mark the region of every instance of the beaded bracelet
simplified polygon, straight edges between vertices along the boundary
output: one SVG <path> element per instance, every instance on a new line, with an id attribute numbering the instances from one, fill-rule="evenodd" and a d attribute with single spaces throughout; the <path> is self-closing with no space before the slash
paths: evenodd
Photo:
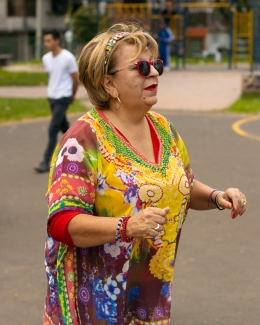
<path id="1" fill-rule="evenodd" d="M 125 217 L 126 216 L 122 216 L 119 220 L 116 230 L 115 237 L 115 241 L 121 241 L 120 231 L 121 225 Z"/>
<path id="2" fill-rule="evenodd" d="M 220 210 L 224 210 L 225 208 L 220 206 L 218 202 L 218 196 L 222 193 L 224 192 L 221 191 L 218 193 L 217 194 L 215 197 L 215 203 L 218 209 Z"/>
<path id="3" fill-rule="evenodd" d="M 130 218 L 130 216 L 124 216 L 124 219 L 121 225 L 120 230 L 121 241 L 129 243 L 135 238 L 132 237 L 127 237 L 126 234 L 126 230 L 127 224 Z"/>

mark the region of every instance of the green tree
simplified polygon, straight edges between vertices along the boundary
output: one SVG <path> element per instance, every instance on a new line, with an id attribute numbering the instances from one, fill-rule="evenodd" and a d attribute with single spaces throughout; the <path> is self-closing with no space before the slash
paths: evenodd
<path id="1" fill-rule="evenodd" d="M 82 6 L 76 10 L 73 14 L 72 19 L 72 26 L 74 34 L 74 39 L 79 42 L 84 44 L 90 41 L 97 33 L 97 23 L 96 6 L 94 5 L 89 5 L 87 6 Z"/>
<path id="2" fill-rule="evenodd" d="M 237 8 L 238 11 L 242 12 L 246 12 L 250 10 L 251 6 L 250 2 L 252 1 L 248 0 L 238 0 L 236 1 L 235 1 Z"/>

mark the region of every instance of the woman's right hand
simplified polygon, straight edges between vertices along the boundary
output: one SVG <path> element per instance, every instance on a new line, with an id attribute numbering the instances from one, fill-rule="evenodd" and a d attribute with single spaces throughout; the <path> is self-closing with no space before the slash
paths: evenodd
<path id="1" fill-rule="evenodd" d="M 127 224 L 126 232 L 126 236 L 128 237 L 141 238 L 150 237 L 152 238 L 157 236 L 160 231 L 162 231 L 163 227 L 162 225 L 166 222 L 166 217 L 170 210 L 169 207 L 164 208 L 164 209 L 152 207 L 148 207 L 138 213 L 130 218 Z"/>

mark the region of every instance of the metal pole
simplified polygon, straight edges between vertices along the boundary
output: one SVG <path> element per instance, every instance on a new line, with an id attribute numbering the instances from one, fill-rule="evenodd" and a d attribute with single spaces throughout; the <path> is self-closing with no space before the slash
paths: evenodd
<path id="1" fill-rule="evenodd" d="M 188 12 L 188 8 L 184 8 L 183 11 L 183 54 L 182 65 L 184 70 L 186 67 L 186 57 L 187 53 L 186 44 L 186 30 L 187 26 Z"/>
<path id="2" fill-rule="evenodd" d="M 233 0 L 230 0 L 230 4 L 229 21 L 229 32 L 230 40 L 229 44 L 228 59 L 228 69 L 232 70 L 232 65 L 233 47 Z"/>
<path id="3" fill-rule="evenodd" d="M 42 37 L 42 0 L 36 0 L 36 48 L 35 57 L 38 61 L 39 60 L 41 59 L 41 55 Z"/>
<path id="4" fill-rule="evenodd" d="M 96 0 L 96 17 L 97 23 L 96 21 L 97 25 L 97 34 L 99 33 L 100 27 L 100 9 L 99 0 Z"/>
<path id="5" fill-rule="evenodd" d="M 257 23 L 258 18 L 257 15 L 257 10 L 258 12 L 257 4 L 255 0 L 253 0 L 252 3 L 252 26 L 253 24 L 252 29 L 253 27 L 252 38 L 252 57 L 251 72 L 253 72 L 255 68 L 256 56 L 255 56 L 257 48 L 257 30 L 258 32 Z"/>
<path id="6" fill-rule="evenodd" d="M 180 40 L 180 21 L 179 16 L 180 18 L 181 9 L 180 4 L 181 6 L 181 0 L 177 0 L 176 7 L 176 13 L 178 16 L 176 23 L 176 68 L 178 71 L 179 67 L 179 58 Z"/>
<path id="7" fill-rule="evenodd" d="M 252 48 L 249 50 L 250 56 L 249 61 L 250 59 L 250 71 L 253 72 L 253 58 L 254 42 L 254 26 L 253 28 L 254 24 L 254 12 L 251 8 L 250 18 L 249 16 L 250 22 L 250 37 L 251 41 L 249 46 Z"/>

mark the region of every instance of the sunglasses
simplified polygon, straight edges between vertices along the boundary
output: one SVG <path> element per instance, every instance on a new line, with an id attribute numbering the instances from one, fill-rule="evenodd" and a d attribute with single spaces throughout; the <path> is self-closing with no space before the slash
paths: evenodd
<path id="1" fill-rule="evenodd" d="M 151 72 L 151 67 L 152 65 L 159 74 L 160 77 L 163 73 L 163 67 L 164 65 L 162 60 L 158 59 L 157 60 L 151 61 L 141 60 L 134 63 L 134 64 L 137 68 L 137 70 L 140 75 L 141 76 L 145 78 L 149 77 L 149 76 Z M 115 72 L 111 73 L 111 75 L 116 73 L 126 68 L 121 68 L 123 69 L 116 70 Z"/>

